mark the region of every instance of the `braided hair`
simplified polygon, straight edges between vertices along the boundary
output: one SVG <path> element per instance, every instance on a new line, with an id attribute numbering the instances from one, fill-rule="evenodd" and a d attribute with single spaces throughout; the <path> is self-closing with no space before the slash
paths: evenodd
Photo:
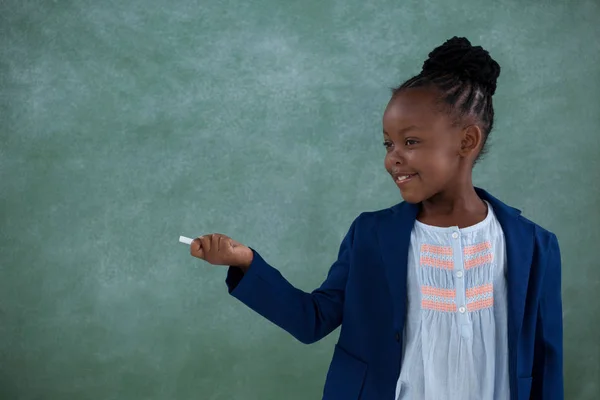
<path id="1" fill-rule="evenodd" d="M 475 117 L 483 133 L 483 147 L 476 161 L 486 152 L 485 144 L 493 127 L 494 113 L 492 98 L 496 90 L 496 81 L 500 74 L 500 65 L 492 59 L 488 52 L 480 46 L 472 46 L 469 40 L 463 37 L 453 37 L 431 52 L 428 59 L 424 62 L 421 73 L 411 78 L 398 87 L 392 90 L 394 95 L 406 89 L 411 88 L 431 86 L 436 88 L 440 93 L 439 103 L 443 105 L 443 109 L 452 117 L 455 124 L 461 123 L 462 119 L 467 116 Z"/>

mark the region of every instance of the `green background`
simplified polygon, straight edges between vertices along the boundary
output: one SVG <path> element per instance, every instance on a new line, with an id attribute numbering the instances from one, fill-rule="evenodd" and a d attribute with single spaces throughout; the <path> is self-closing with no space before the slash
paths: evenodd
<path id="1" fill-rule="evenodd" d="M 300 289 L 310 291 L 321 283 L 352 220 L 362 211 L 381 209 L 401 201 L 398 190 L 384 170 L 381 119 L 391 88 L 417 73 L 430 50 L 457 34 L 487 48 L 503 68 L 495 98 L 497 125 L 491 137 L 490 155 L 475 169 L 475 182 L 559 236 L 563 258 L 565 382 L 568 400 L 600 398 L 599 294 L 600 192 L 600 4 L 596 1 L 380 1 L 340 0 L 289 2 L 275 1 L 46 1 L 2 0 L 0 4 L 0 390 L 2 399 L 319 399 L 338 330 L 317 344 L 306 347 L 226 294 L 225 270 L 192 258 L 177 236 L 220 232 L 253 247 Z"/>

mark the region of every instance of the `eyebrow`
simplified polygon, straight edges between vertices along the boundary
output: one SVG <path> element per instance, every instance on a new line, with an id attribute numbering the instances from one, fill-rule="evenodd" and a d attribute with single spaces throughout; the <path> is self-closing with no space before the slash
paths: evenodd
<path id="1" fill-rule="evenodd" d="M 398 131 L 399 134 L 404 134 L 412 130 L 419 129 L 419 127 L 415 125 L 411 125 L 411 126 L 404 128 Z M 389 135 L 384 128 L 383 132 L 384 134 Z"/>

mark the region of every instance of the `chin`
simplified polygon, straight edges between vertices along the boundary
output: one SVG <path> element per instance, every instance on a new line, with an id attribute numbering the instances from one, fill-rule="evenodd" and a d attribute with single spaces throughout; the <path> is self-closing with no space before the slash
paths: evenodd
<path id="1" fill-rule="evenodd" d="M 425 201 L 425 196 L 421 193 L 416 192 L 412 191 L 402 191 L 401 189 L 401 195 L 404 201 L 408 203 L 415 204 L 421 203 L 424 199 Z"/>
<path id="2" fill-rule="evenodd" d="M 396 184 L 400 191 L 402 197 L 405 202 L 413 204 L 418 204 L 428 199 L 436 193 L 431 185 L 427 185 L 421 180 L 420 175 L 414 178 L 400 183 L 396 182 Z"/>

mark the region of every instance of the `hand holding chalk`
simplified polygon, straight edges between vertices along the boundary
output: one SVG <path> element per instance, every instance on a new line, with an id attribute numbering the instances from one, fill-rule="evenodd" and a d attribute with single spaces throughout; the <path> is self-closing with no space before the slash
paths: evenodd
<path id="1" fill-rule="evenodd" d="M 180 236 L 179 241 L 190 245 L 190 252 L 192 256 L 202 259 L 214 265 L 222 265 L 235 266 L 246 270 L 250 265 L 253 259 L 253 253 L 251 249 L 244 245 L 222 234 L 210 234 L 199 237 L 193 240 L 184 236 Z"/>

